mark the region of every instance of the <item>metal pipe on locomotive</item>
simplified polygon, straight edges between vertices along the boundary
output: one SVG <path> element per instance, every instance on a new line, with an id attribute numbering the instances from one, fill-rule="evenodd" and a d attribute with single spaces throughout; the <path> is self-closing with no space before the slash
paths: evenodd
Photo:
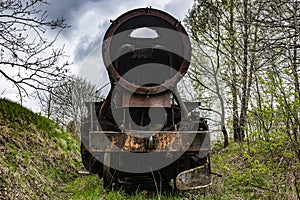
<path id="1" fill-rule="evenodd" d="M 191 45 L 187 34 L 181 23 L 169 14 L 159 10 L 150 8 L 140 8 L 125 13 L 112 22 L 103 39 L 102 54 L 104 63 L 108 72 L 111 84 L 111 89 L 106 99 L 100 102 L 92 102 L 86 103 L 88 110 L 88 120 L 82 125 L 81 134 L 81 153 L 84 166 L 89 172 L 98 174 L 102 178 L 105 188 L 111 188 L 128 177 L 143 176 L 151 176 L 157 172 L 160 176 L 161 182 L 169 183 L 173 179 L 177 189 L 182 190 L 206 187 L 211 184 L 209 155 L 210 139 L 207 123 L 205 119 L 200 117 L 198 112 L 199 102 L 184 102 L 180 97 L 177 91 L 177 84 L 189 68 L 191 53 Z M 133 37 L 132 33 L 141 28 L 146 28 L 155 32 L 158 37 Z"/>

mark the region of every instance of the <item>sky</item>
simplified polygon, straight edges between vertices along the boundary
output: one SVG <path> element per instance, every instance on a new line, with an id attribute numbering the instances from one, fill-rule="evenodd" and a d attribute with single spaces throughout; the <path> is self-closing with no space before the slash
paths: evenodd
<path id="1" fill-rule="evenodd" d="M 181 22 L 193 4 L 193 0 L 109 0 L 48 0 L 49 4 L 45 8 L 48 12 L 49 18 L 57 18 L 62 16 L 67 19 L 66 23 L 71 26 L 62 32 L 56 43 L 57 47 L 64 45 L 66 54 L 70 57 L 66 58 L 72 63 L 71 70 L 74 73 L 84 77 L 92 83 L 97 84 L 98 88 L 104 85 L 108 82 L 106 71 L 102 61 L 101 44 L 104 35 L 110 24 L 110 20 L 115 19 L 122 14 L 132 9 L 144 7 L 150 7 L 162 10 L 172 15 Z M 1 97 L 5 97 L 13 100 L 17 99 L 17 93 L 16 89 L 12 88 L 12 84 L 0 78 L 0 93 Z M 35 111 L 39 110 L 37 103 L 34 99 L 30 98 L 24 101 L 25 106 Z M 109 89 L 109 85 L 103 89 L 104 95 Z"/>

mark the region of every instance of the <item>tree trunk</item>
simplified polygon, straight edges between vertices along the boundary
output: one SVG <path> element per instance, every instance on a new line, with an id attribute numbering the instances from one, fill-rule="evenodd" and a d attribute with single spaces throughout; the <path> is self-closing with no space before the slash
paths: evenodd
<path id="1" fill-rule="evenodd" d="M 227 147 L 229 143 L 228 135 L 225 125 L 225 123 L 222 127 L 222 131 L 224 138 L 224 148 L 226 148 Z"/>
<path id="2" fill-rule="evenodd" d="M 216 93 L 220 102 L 221 112 L 221 127 L 224 139 L 224 147 L 225 149 L 228 145 L 228 134 L 225 125 L 225 109 L 224 100 L 222 95 L 220 89 L 219 81 L 217 75 L 219 73 L 220 69 L 220 48 L 221 43 L 220 38 L 221 33 L 220 32 L 220 28 L 219 17 L 218 20 L 218 25 L 217 27 L 218 29 L 217 42 L 218 40 L 216 52 L 217 58 L 217 68 L 214 73 L 214 81 L 216 85 Z"/>
<path id="3" fill-rule="evenodd" d="M 231 83 L 232 102 L 233 120 L 233 128 L 234 140 L 237 141 L 239 137 L 239 125 L 238 106 L 237 87 L 237 75 L 235 61 L 235 42 L 234 23 L 234 1 L 232 0 L 230 2 L 230 24 L 229 28 L 230 42 L 230 58 L 232 78 Z"/>
<path id="4" fill-rule="evenodd" d="M 243 2 L 244 6 L 243 21 L 244 25 L 243 36 L 243 55 L 242 82 L 242 93 L 241 106 L 240 119 L 239 130 L 237 140 L 241 141 L 244 139 L 245 135 L 246 124 L 247 112 L 247 88 L 251 86 L 248 85 L 248 77 L 249 79 L 248 70 L 248 52 L 249 46 L 248 48 L 249 42 L 249 31 L 248 12 L 248 0 L 244 0 Z"/>

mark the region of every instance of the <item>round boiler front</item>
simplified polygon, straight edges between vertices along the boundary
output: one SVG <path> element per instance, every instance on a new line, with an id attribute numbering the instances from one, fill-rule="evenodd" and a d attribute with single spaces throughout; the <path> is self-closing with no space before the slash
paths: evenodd
<path id="1" fill-rule="evenodd" d="M 141 94 L 156 94 L 162 92 L 171 87 L 174 87 L 176 84 L 186 72 L 188 68 L 191 55 L 191 47 L 189 39 L 186 32 L 181 23 L 170 15 L 162 11 L 150 8 L 141 8 L 127 12 L 112 22 L 104 37 L 102 52 L 104 63 L 108 71 L 112 84 L 119 84 L 126 89 Z"/>

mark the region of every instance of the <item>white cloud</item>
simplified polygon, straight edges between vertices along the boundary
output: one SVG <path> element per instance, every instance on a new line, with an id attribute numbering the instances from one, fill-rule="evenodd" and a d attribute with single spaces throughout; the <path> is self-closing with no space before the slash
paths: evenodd
<path id="1" fill-rule="evenodd" d="M 183 20 L 185 16 L 188 12 L 188 11 L 193 5 L 193 0 L 173 0 L 164 6 L 164 10 L 167 12 L 168 12 L 176 18 L 181 21 Z"/>

